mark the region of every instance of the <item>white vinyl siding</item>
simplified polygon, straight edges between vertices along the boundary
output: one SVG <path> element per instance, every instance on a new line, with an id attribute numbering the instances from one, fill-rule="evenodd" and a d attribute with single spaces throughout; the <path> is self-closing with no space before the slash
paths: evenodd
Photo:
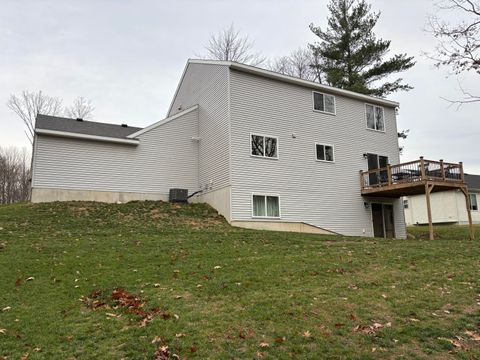
<path id="1" fill-rule="evenodd" d="M 366 114 L 367 128 L 373 130 L 384 132 L 385 130 L 385 121 L 384 108 L 382 107 L 376 106 L 369 104 L 365 104 L 366 108 L 365 110 Z"/>
<path id="2" fill-rule="evenodd" d="M 390 131 L 380 138 L 374 131 L 365 131 L 365 124 L 362 120 L 365 113 L 365 102 L 336 95 L 337 116 L 312 111 L 312 89 L 237 71 L 231 70 L 230 80 L 231 136 L 232 220 L 252 220 L 252 189 L 259 193 L 281 194 L 281 221 L 303 222 L 331 231 L 349 235 L 373 235 L 373 230 L 370 210 L 365 209 L 364 202 L 370 200 L 361 196 L 358 170 L 366 170 L 367 165 L 363 153 L 373 152 L 387 155 L 393 165 L 399 163 L 398 144 L 394 108 L 385 107 L 385 121 Z M 259 161 L 251 156 L 250 134 L 273 134 L 280 140 L 280 157 L 278 161 Z M 335 166 L 315 166 L 314 143 L 335 144 Z M 394 205 L 395 219 L 395 232 L 398 237 L 405 237 L 406 232 L 403 213 L 402 199 L 381 199 Z"/>
<path id="3" fill-rule="evenodd" d="M 252 216 L 262 218 L 280 218 L 280 200 L 278 196 L 274 195 L 252 194 Z"/>
<path id="4" fill-rule="evenodd" d="M 170 188 L 187 188 L 190 193 L 196 190 L 198 181 L 197 177 L 198 171 L 197 163 L 198 143 L 192 140 L 192 136 L 197 136 L 197 109 L 174 120 L 149 131 L 139 136 L 140 142 L 138 146 L 116 144 L 103 142 L 38 135 L 35 140 L 34 171 L 32 182 L 33 188 L 68 189 L 168 194 Z"/>
<path id="5" fill-rule="evenodd" d="M 315 111 L 327 113 L 332 114 L 336 114 L 335 100 L 335 96 L 318 92 L 314 91 L 313 93 L 312 91 L 313 105 L 313 110 Z"/>
<path id="6" fill-rule="evenodd" d="M 218 190 L 230 184 L 230 165 L 229 161 L 230 143 L 228 101 L 229 92 L 228 87 L 228 67 L 220 65 L 189 64 L 177 91 L 176 96 L 172 104 L 169 116 L 188 108 L 194 105 L 199 104 L 198 121 L 199 150 L 198 159 L 198 182 L 197 189 L 202 189 L 206 192 Z"/>

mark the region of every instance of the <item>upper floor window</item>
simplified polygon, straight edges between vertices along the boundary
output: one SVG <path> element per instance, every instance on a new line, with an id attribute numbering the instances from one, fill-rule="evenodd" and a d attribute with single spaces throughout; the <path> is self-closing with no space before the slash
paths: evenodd
<path id="1" fill-rule="evenodd" d="M 380 131 L 385 131 L 384 108 L 382 107 L 366 104 L 366 110 L 367 128 L 370 129 Z"/>
<path id="2" fill-rule="evenodd" d="M 251 156 L 261 157 L 272 158 L 278 159 L 278 138 L 276 137 L 262 135 L 256 134 L 251 134 Z"/>
<path id="3" fill-rule="evenodd" d="M 314 111 L 324 112 L 327 113 L 334 114 L 336 113 L 335 104 L 335 97 L 332 95 L 325 94 L 317 92 L 313 92 L 313 107 Z"/>
<path id="4" fill-rule="evenodd" d="M 316 143 L 316 159 L 319 161 L 334 162 L 334 148 L 332 145 L 328 145 L 320 144 Z"/>
<path id="5" fill-rule="evenodd" d="M 476 194 L 472 194 L 474 193 L 470 194 L 469 193 L 470 199 L 470 209 L 474 211 L 478 211 L 479 210 L 478 207 L 477 197 Z"/>

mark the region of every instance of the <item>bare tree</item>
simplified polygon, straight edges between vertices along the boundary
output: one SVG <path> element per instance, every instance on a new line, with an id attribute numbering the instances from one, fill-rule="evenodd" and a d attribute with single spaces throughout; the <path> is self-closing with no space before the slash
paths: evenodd
<path id="1" fill-rule="evenodd" d="M 74 119 L 78 118 L 85 119 L 91 119 L 94 108 L 90 100 L 89 100 L 81 96 L 75 99 L 72 106 L 65 108 L 65 116 Z"/>
<path id="2" fill-rule="evenodd" d="M 295 77 L 302 79 L 314 81 L 317 80 L 317 75 L 312 65 L 315 63 L 312 52 L 309 49 L 299 48 L 293 51 L 289 56 L 285 56 L 278 58 L 271 63 L 269 65 L 270 70 L 283 74 Z"/>
<path id="3" fill-rule="evenodd" d="M 30 158 L 29 153 L 26 148 L 8 147 L 0 147 L 0 204 L 7 204 L 21 201 L 25 201 L 29 199 L 30 179 L 31 175 L 30 170 Z"/>
<path id="4" fill-rule="evenodd" d="M 432 32 L 439 41 L 434 54 L 428 56 L 434 60 L 437 67 L 446 66 L 450 67 L 455 75 L 464 72 L 474 71 L 478 75 L 480 75 L 480 0 L 443 0 L 437 3 L 438 13 L 429 18 L 428 30 Z M 461 88 L 464 98 L 465 99 L 451 102 L 460 104 L 480 101 L 480 95 L 475 95 Z M 463 20 L 454 24 L 448 22 L 439 16 L 440 12 L 463 16 Z"/>
<path id="5" fill-rule="evenodd" d="M 260 65 L 265 62 L 265 58 L 259 53 L 254 51 L 254 42 L 250 40 L 248 36 L 243 36 L 235 29 L 233 23 L 230 26 L 222 30 L 216 35 L 211 35 L 209 41 L 208 45 L 204 46 L 207 52 L 206 55 L 200 57 L 208 59 L 228 61 L 233 61 L 255 66 Z"/>
<path id="6" fill-rule="evenodd" d="M 27 128 L 25 132 L 31 143 L 33 143 L 35 121 L 38 114 L 53 115 L 59 115 L 62 111 L 62 100 L 56 97 L 51 97 L 42 93 L 42 91 L 35 92 L 23 91 L 19 96 L 12 94 L 6 105 L 17 114 L 24 123 Z"/>

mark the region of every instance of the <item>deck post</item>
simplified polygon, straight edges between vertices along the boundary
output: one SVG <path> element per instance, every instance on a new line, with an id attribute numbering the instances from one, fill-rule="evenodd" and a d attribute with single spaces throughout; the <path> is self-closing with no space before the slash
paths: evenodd
<path id="1" fill-rule="evenodd" d="M 444 168 L 443 159 L 440 159 L 440 165 L 442 180 L 445 181 L 445 170 Z"/>
<path id="2" fill-rule="evenodd" d="M 463 167 L 463 162 L 459 162 L 460 168 L 460 175 L 462 183 L 465 183 L 465 179 Z"/>
<path id="3" fill-rule="evenodd" d="M 420 156 L 420 164 L 421 176 L 421 180 L 424 180 L 426 177 L 425 164 L 424 157 L 422 156 Z"/>
<path id="4" fill-rule="evenodd" d="M 462 187 L 461 189 L 465 197 L 467 209 L 467 213 L 469 225 L 469 238 L 470 240 L 474 240 L 475 236 L 475 230 L 474 230 L 472 218 L 471 213 L 471 207 L 470 198 L 467 187 Z"/>
<path id="5" fill-rule="evenodd" d="M 388 185 L 392 185 L 392 179 L 391 164 L 387 164 L 387 177 Z"/>
<path id="6" fill-rule="evenodd" d="M 433 185 L 429 185 L 428 182 L 425 185 L 425 191 L 427 208 L 427 212 L 429 227 L 429 238 L 430 240 L 434 240 L 433 222 L 431 208 L 430 194 L 432 189 L 433 189 Z"/>
<path id="7" fill-rule="evenodd" d="M 363 178 L 363 171 L 361 170 L 359 170 L 360 181 L 361 189 L 362 191 L 365 187 L 365 186 Z"/>

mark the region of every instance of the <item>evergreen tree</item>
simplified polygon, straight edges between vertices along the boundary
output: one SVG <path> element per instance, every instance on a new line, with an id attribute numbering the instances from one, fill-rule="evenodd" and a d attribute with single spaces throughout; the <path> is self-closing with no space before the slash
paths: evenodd
<path id="1" fill-rule="evenodd" d="M 324 77 L 320 81 L 336 87 L 364 94 L 382 97 L 396 91 L 406 91 L 413 88 L 403 83 L 401 78 L 391 81 L 386 81 L 382 84 L 377 83 L 388 76 L 411 68 L 415 64 L 413 57 L 409 57 L 405 54 L 397 54 L 387 60 L 383 60 L 389 51 L 390 42 L 382 39 L 377 39 L 373 31 L 381 13 L 371 13 L 371 6 L 363 0 L 331 0 L 328 8 L 331 14 L 328 20 L 328 26 L 326 31 L 311 24 L 309 29 L 320 38 L 320 42 L 309 45 L 315 57 L 321 61 L 311 66 Z"/>

